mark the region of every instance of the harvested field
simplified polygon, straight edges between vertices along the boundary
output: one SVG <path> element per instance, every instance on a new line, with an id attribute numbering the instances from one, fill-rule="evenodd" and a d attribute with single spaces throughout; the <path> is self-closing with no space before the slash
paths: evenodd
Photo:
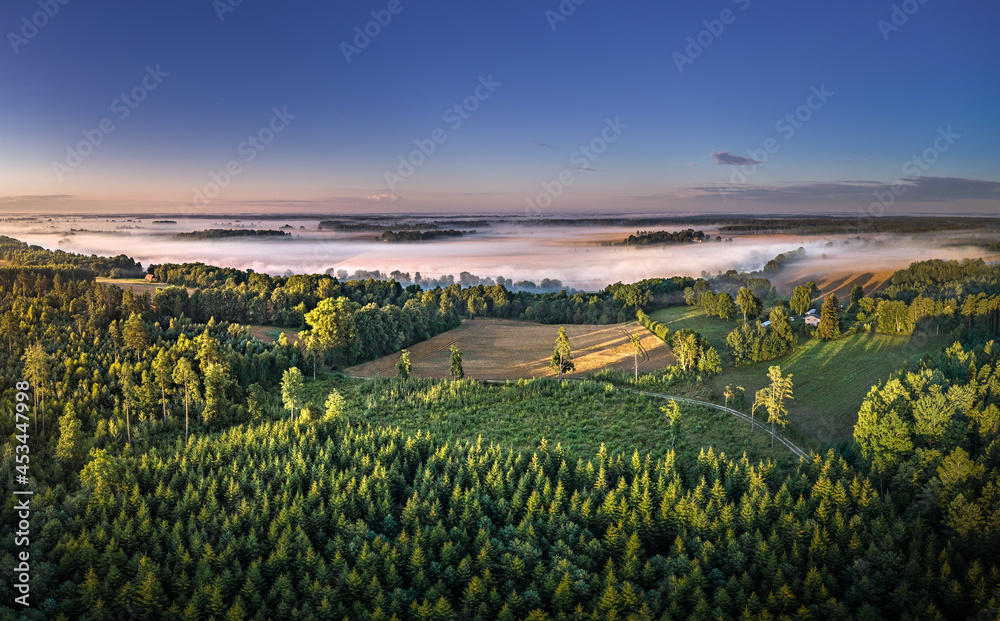
<path id="1" fill-rule="evenodd" d="M 870 271 L 837 272 L 839 271 L 826 272 L 821 269 L 825 266 L 813 262 L 799 266 L 793 266 L 785 269 L 774 281 L 779 291 L 787 295 L 797 286 L 802 286 L 811 281 L 815 281 L 820 290 L 822 298 L 833 293 L 841 300 L 849 299 L 851 290 L 855 284 L 860 284 L 868 296 L 885 286 L 895 271 L 876 266 Z"/>
<path id="2" fill-rule="evenodd" d="M 417 377 L 449 378 L 450 347 L 455 344 L 463 351 L 463 369 L 468 378 L 498 380 L 556 376 L 556 372 L 548 366 L 559 326 L 497 319 L 478 319 L 464 322 L 460 327 L 409 348 L 413 365 L 412 374 Z M 647 360 L 639 362 L 640 372 L 650 372 L 676 362 L 669 347 L 637 323 L 619 325 L 599 326 L 566 325 L 566 329 L 572 348 L 577 370 L 567 377 L 581 377 L 588 373 L 607 368 L 633 369 L 633 351 L 623 330 L 638 331 L 649 354 Z M 394 375 L 398 353 L 347 369 L 347 373 L 365 377 Z"/>

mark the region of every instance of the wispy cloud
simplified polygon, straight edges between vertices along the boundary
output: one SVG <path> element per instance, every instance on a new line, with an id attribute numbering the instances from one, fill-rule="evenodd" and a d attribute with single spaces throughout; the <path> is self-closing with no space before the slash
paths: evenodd
<path id="1" fill-rule="evenodd" d="M 384 194 L 372 195 L 366 196 L 365 199 L 376 202 L 388 202 L 392 203 L 401 200 L 400 196 L 394 193 Z"/>
<path id="2" fill-rule="evenodd" d="M 57 201 L 67 201 L 75 199 L 74 195 L 58 194 L 52 195 L 26 195 L 4 196 L 0 196 L 0 203 L 47 203 Z"/>
<path id="3" fill-rule="evenodd" d="M 763 162 L 758 161 L 732 154 L 730 151 L 721 151 L 709 154 L 715 159 L 715 165 L 731 165 L 738 166 L 745 165 L 762 164 Z"/>
<path id="4" fill-rule="evenodd" d="M 721 193 L 731 197 L 753 200 L 780 202 L 810 201 L 825 202 L 852 201 L 861 199 L 868 200 L 875 193 L 890 191 L 894 184 L 876 181 L 845 181 L 841 182 L 813 183 L 785 186 L 753 186 L 747 185 L 703 186 L 692 189 L 717 196 Z M 898 190 L 901 185 L 903 192 L 896 192 L 902 199 L 915 202 L 965 200 L 1000 200 L 1000 182 L 950 177 L 907 177 L 894 182 Z"/>

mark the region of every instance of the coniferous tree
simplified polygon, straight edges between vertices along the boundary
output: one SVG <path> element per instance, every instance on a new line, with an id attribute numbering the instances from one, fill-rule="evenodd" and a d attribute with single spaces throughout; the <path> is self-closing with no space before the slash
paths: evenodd
<path id="1" fill-rule="evenodd" d="M 457 346 L 453 345 L 449 348 L 451 353 L 450 360 L 450 374 L 455 379 L 460 379 L 464 378 L 464 371 L 462 357 L 462 351 Z"/>
<path id="2" fill-rule="evenodd" d="M 840 337 L 840 303 L 836 296 L 831 294 L 827 297 L 822 305 L 818 335 L 821 339 L 828 340 L 832 340 Z"/>
<path id="3" fill-rule="evenodd" d="M 140 360 L 147 347 L 149 346 L 149 335 L 145 323 L 142 318 L 138 313 L 132 313 L 125 324 L 123 332 L 123 339 L 126 346 L 136 352 L 136 361 Z"/>
<path id="4" fill-rule="evenodd" d="M 164 425 L 167 421 L 167 406 L 168 402 L 167 395 L 167 391 L 172 381 L 172 364 L 166 350 L 160 350 L 152 365 L 154 376 L 161 390 L 161 402 Z"/>
<path id="5" fill-rule="evenodd" d="M 190 359 L 181 357 L 174 369 L 173 378 L 174 383 L 184 387 L 185 418 L 185 442 L 187 442 L 189 431 L 189 406 L 191 399 L 198 399 L 198 377 L 192 366 Z"/>
<path id="6" fill-rule="evenodd" d="M 396 368 L 397 372 L 400 378 L 404 379 L 408 379 L 412 369 L 412 364 L 409 350 L 403 349 L 398 360 L 397 359 Z"/>
<path id="7" fill-rule="evenodd" d="M 571 348 L 566 332 L 565 327 L 560 327 L 555 343 L 554 349 L 549 366 L 558 370 L 560 380 L 564 372 L 570 372 L 575 369 L 575 365 Z"/>

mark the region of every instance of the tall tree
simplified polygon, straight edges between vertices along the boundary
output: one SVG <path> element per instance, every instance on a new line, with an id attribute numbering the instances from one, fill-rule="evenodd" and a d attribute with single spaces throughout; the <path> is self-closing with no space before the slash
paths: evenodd
<path id="1" fill-rule="evenodd" d="M 317 368 L 317 359 L 324 354 L 324 348 L 319 337 L 311 331 L 303 331 L 299 333 L 299 339 L 302 344 L 305 355 L 312 358 L 313 364 L 313 379 L 316 380 Z"/>
<path id="2" fill-rule="evenodd" d="M 70 466 L 77 464 L 81 457 L 81 450 L 84 437 L 81 431 L 82 426 L 80 421 L 77 417 L 72 402 L 65 405 L 63 416 L 59 418 L 59 428 L 60 434 L 56 450 L 56 458 Z"/>
<path id="3" fill-rule="evenodd" d="M 639 332 L 630 332 L 624 329 L 621 330 L 626 337 L 633 350 L 634 358 L 634 372 L 635 380 L 638 381 L 638 363 L 641 356 L 644 361 L 648 358 L 648 354 L 646 349 L 642 342 L 641 336 Z"/>
<path id="4" fill-rule="evenodd" d="M 771 425 L 772 437 L 771 444 L 773 448 L 776 425 L 784 426 L 787 422 L 786 418 L 788 411 L 784 401 L 792 399 L 792 391 L 793 387 L 792 374 L 783 377 L 780 366 L 770 366 L 768 372 L 768 377 L 771 384 L 757 392 L 755 403 L 755 408 L 759 404 L 766 409 L 769 415 L 768 421 Z"/>
<path id="5" fill-rule="evenodd" d="M 812 297 L 810 288 L 803 286 L 796 286 L 790 300 L 789 306 L 793 315 L 798 316 L 804 315 L 808 311 L 812 304 Z"/>
<path id="6" fill-rule="evenodd" d="M 747 323 L 749 317 L 756 317 L 762 312 L 763 304 L 759 298 L 749 289 L 744 287 L 739 290 L 737 297 L 737 303 L 740 308 L 744 318 L 744 323 Z"/>
<path id="7" fill-rule="evenodd" d="M 661 410 L 664 414 L 668 422 L 669 427 L 671 431 L 671 447 L 675 445 L 677 425 L 681 417 L 681 412 L 679 404 L 674 399 L 670 399 L 667 405 L 661 407 Z"/>
<path id="8" fill-rule="evenodd" d="M 161 404 L 164 424 L 167 424 L 167 391 L 172 382 L 172 364 L 166 350 L 160 350 L 152 364 L 154 376 L 161 389 Z"/>
<path id="9" fill-rule="evenodd" d="M 225 390 L 232 380 L 229 376 L 229 372 L 226 366 L 217 362 L 209 364 L 205 371 L 203 381 L 205 405 L 202 414 L 203 423 L 207 425 L 222 419 L 226 406 Z"/>
<path id="10" fill-rule="evenodd" d="M 462 357 L 462 350 L 453 344 L 450 349 L 451 353 L 450 362 L 450 373 L 453 378 L 458 379 L 464 378 L 464 371 Z"/>
<path id="11" fill-rule="evenodd" d="M 265 401 L 268 394 L 259 383 L 253 383 L 248 387 L 247 402 L 248 412 L 252 421 L 258 421 L 263 418 L 265 410 Z"/>
<path id="12" fill-rule="evenodd" d="M 825 299 L 821 309 L 820 322 L 818 329 L 818 334 L 821 339 L 828 340 L 832 340 L 840 337 L 840 305 L 839 301 L 835 295 L 832 294 Z"/>
<path id="13" fill-rule="evenodd" d="M 136 361 L 140 360 L 149 344 L 149 335 L 145 323 L 142 318 L 138 313 L 132 313 L 125 324 L 123 332 L 123 339 L 126 346 L 136 352 Z"/>
<path id="14" fill-rule="evenodd" d="M 559 378 L 561 379 L 564 372 L 570 372 L 575 369 L 575 365 L 571 348 L 565 328 L 561 326 L 558 332 L 553 353 L 550 362 L 550 367 L 558 369 Z"/>
<path id="15" fill-rule="evenodd" d="M 117 321 L 112 321 L 108 328 L 108 336 L 114 350 L 115 357 L 118 358 L 118 351 L 122 345 L 122 334 Z"/>
<path id="16" fill-rule="evenodd" d="M 858 305 L 861 299 L 865 297 L 864 289 L 859 283 L 855 283 L 852 289 L 850 299 L 850 305 L 854 307 Z"/>
<path id="17" fill-rule="evenodd" d="M 409 350 L 403 349 L 396 364 L 396 369 L 400 378 L 404 379 L 408 379 L 412 369 L 412 364 Z"/>
<path id="18" fill-rule="evenodd" d="M 137 400 L 136 386 L 132 368 L 129 362 L 125 361 L 121 366 L 121 370 L 122 404 L 124 409 L 126 421 L 128 443 L 132 444 L 130 429 L 130 413 Z"/>
<path id="19" fill-rule="evenodd" d="M 346 401 L 339 391 L 333 390 L 328 396 L 325 403 L 325 419 L 329 421 L 339 421 L 343 418 L 345 405 Z"/>
<path id="20" fill-rule="evenodd" d="M 295 410 L 302 407 L 304 387 L 303 377 L 300 371 L 297 367 L 292 367 L 284 372 L 281 385 L 282 399 L 284 405 L 290 412 L 290 421 L 294 421 Z"/>
<path id="21" fill-rule="evenodd" d="M 44 404 L 45 380 L 48 372 L 49 356 L 40 342 L 30 347 L 23 356 L 24 364 L 24 371 L 33 390 L 34 406 L 34 420 L 35 432 L 38 433 L 38 411 L 40 398 Z M 42 427 L 44 432 L 44 406 L 43 404 Z"/>
<path id="22" fill-rule="evenodd" d="M 7 336 L 8 348 L 8 355 L 12 355 L 12 342 L 14 334 L 18 331 L 18 322 L 12 311 L 6 311 L 3 315 L 0 321 L 0 330 Z"/>
<path id="23" fill-rule="evenodd" d="M 732 296 L 726 292 L 722 292 L 716 296 L 715 305 L 716 314 L 721 318 L 727 320 L 731 319 L 735 315 L 736 309 L 736 303 Z"/>
<path id="24" fill-rule="evenodd" d="M 188 439 L 189 429 L 189 403 L 192 398 L 197 398 L 198 392 L 198 376 L 188 358 L 182 357 L 178 362 L 174 369 L 173 376 L 173 380 L 175 384 L 183 386 L 184 390 L 185 416 L 185 443 Z"/>
<path id="25" fill-rule="evenodd" d="M 305 319 L 314 335 L 319 339 L 320 346 L 325 350 L 332 350 L 341 348 L 347 345 L 350 339 L 353 314 L 361 307 L 346 297 L 322 299 L 315 309 L 305 314 Z"/>

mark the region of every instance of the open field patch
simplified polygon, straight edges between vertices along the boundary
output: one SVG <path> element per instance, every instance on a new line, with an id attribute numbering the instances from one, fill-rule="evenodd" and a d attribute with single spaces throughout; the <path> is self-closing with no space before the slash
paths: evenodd
<path id="1" fill-rule="evenodd" d="M 98 277 L 95 281 L 101 284 L 113 285 L 125 290 L 131 291 L 133 294 L 140 295 L 147 293 L 153 298 L 156 294 L 157 290 L 172 286 L 166 283 L 151 282 L 140 279 L 114 279 L 106 277 Z M 196 289 L 188 287 L 187 291 L 190 296 Z"/>
<path id="2" fill-rule="evenodd" d="M 664 399 L 615 388 L 603 383 L 536 380 L 490 385 L 470 381 L 440 382 L 423 379 L 385 379 L 343 382 L 330 378 L 308 384 L 310 401 L 321 403 L 332 387 L 342 391 L 348 399 L 346 414 L 351 420 L 400 428 L 408 433 L 429 432 L 443 442 L 482 440 L 484 445 L 494 443 L 506 449 L 534 451 L 544 439 L 552 451 L 558 443 L 566 451 L 569 465 L 575 465 L 576 458 L 590 459 L 600 451 L 602 443 L 609 454 L 621 454 L 626 460 L 637 450 L 641 459 L 648 455 L 661 458 L 674 446 L 678 464 L 686 470 L 696 462 L 699 452 L 709 448 L 737 459 L 745 453 L 752 462 L 769 458 L 787 467 L 799 460 L 780 443 L 770 447 L 770 435 L 759 428 L 753 434 L 745 421 L 710 407 L 681 403 L 681 416 L 674 431 L 660 408 L 668 402 Z"/>
<path id="3" fill-rule="evenodd" d="M 499 380 L 557 376 L 549 364 L 559 326 L 497 319 L 476 319 L 465 322 L 459 327 L 409 348 L 413 365 L 412 374 L 417 377 L 449 378 L 450 346 L 455 345 L 462 349 L 464 371 L 468 378 Z M 633 369 L 633 351 L 623 330 L 641 333 L 643 346 L 648 350 L 648 359 L 639 361 L 639 373 L 655 371 L 676 362 L 668 346 L 637 323 L 601 326 L 565 325 L 574 356 L 576 371 L 566 376 L 578 377 L 607 368 Z M 350 374 L 365 377 L 394 376 L 398 354 L 394 354 L 347 369 Z"/>

